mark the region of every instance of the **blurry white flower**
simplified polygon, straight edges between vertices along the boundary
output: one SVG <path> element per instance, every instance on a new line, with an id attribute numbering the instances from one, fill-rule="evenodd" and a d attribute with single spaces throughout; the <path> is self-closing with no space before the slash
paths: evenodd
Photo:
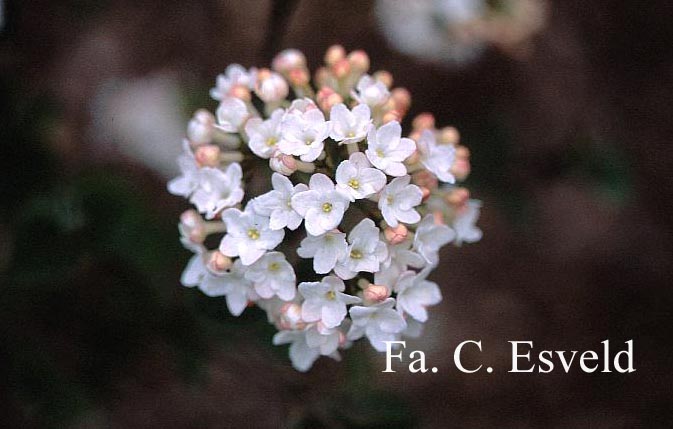
<path id="1" fill-rule="evenodd" d="M 383 104 L 389 100 L 390 93 L 385 84 L 368 75 L 363 75 L 358 82 L 356 88 L 352 95 L 359 103 L 365 104 L 372 108 L 374 108 Z"/>
<path id="2" fill-rule="evenodd" d="M 452 226 L 455 232 L 455 244 L 460 245 L 464 242 L 471 243 L 479 241 L 482 236 L 482 230 L 475 226 L 480 214 L 481 202 L 477 200 L 469 200 L 464 210 L 459 212 L 456 216 Z"/>
<path id="3" fill-rule="evenodd" d="M 338 358 L 337 349 L 341 335 L 339 330 L 335 329 L 324 329 L 320 333 L 318 326 L 314 324 L 302 330 L 284 330 L 279 332 L 274 335 L 273 340 L 273 345 L 290 344 L 289 356 L 294 368 L 302 372 L 308 371 L 316 360 L 322 355 L 330 356 L 334 358 Z"/>
<path id="4" fill-rule="evenodd" d="M 222 100 L 216 111 L 217 121 L 219 123 L 215 126 L 223 131 L 230 133 L 237 133 L 249 115 L 249 113 L 246 105 L 241 99 L 230 97 L 222 99 Z"/>
<path id="5" fill-rule="evenodd" d="M 256 76 L 255 89 L 255 93 L 260 99 L 266 103 L 274 103 L 282 100 L 286 98 L 289 92 L 289 88 L 288 84 L 280 74 L 272 72 L 267 69 L 263 69 L 258 72 Z"/>
<path id="6" fill-rule="evenodd" d="M 196 253 L 203 247 L 203 243 L 206 237 L 206 225 L 202 217 L 194 210 L 190 209 L 182 213 L 178 227 L 180 234 L 180 240 L 184 247 Z"/>
<path id="7" fill-rule="evenodd" d="M 254 209 L 259 214 L 270 217 L 269 226 L 271 229 L 276 230 L 287 227 L 291 230 L 297 229 L 303 219 L 292 207 L 291 199 L 296 193 L 305 191 L 309 189 L 305 184 L 298 184 L 293 187 L 292 182 L 286 177 L 278 173 L 273 173 L 272 180 L 273 190 L 261 195 L 254 199 Z"/>
<path id="8" fill-rule="evenodd" d="M 171 194 L 188 198 L 199 185 L 199 167 L 187 140 L 183 140 L 183 152 L 178 158 L 178 164 L 180 169 L 181 175 L 173 179 L 168 182 L 168 190 Z"/>
<path id="9" fill-rule="evenodd" d="M 287 261 L 283 253 L 275 251 L 266 253 L 254 263 L 248 267 L 246 272 L 245 277 L 253 282 L 254 288 L 256 292 L 261 298 L 268 299 L 275 295 L 285 301 L 291 300 L 295 297 L 296 289 L 296 276 L 293 268 Z"/>
<path id="10" fill-rule="evenodd" d="M 309 191 L 299 192 L 292 196 L 292 206 L 305 220 L 305 226 L 308 233 L 315 236 L 323 234 L 328 231 L 337 228 L 342 219 L 344 212 L 349 207 L 349 202 L 346 198 L 336 191 L 333 183 L 325 174 L 317 173 L 311 176 L 309 183 Z"/>
<path id="11" fill-rule="evenodd" d="M 279 73 L 287 73 L 293 69 L 306 67 L 306 58 L 302 52 L 296 49 L 287 49 L 277 54 L 272 63 L 272 68 Z"/>
<path id="12" fill-rule="evenodd" d="M 310 109 L 303 113 L 288 114 L 283 120 L 282 125 L 282 138 L 278 145 L 281 152 L 290 155 L 300 156 L 301 161 L 311 162 L 318 158 L 322 152 L 324 147 L 324 140 L 329 136 L 330 130 L 330 122 L 325 120 L 323 113 L 318 109 Z"/>
<path id="13" fill-rule="evenodd" d="M 412 244 L 411 240 L 407 240 L 399 244 L 388 244 L 388 257 L 384 263 L 381 270 L 375 274 L 375 283 L 385 285 L 392 287 L 397 281 L 400 275 L 410 268 L 419 269 L 425 266 L 426 262 L 423 256 L 411 249 Z"/>
<path id="14" fill-rule="evenodd" d="M 252 89 L 254 82 L 254 75 L 238 64 L 231 64 L 226 68 L 225 73 L 217 76 L 216 81 L 216 87 L 210 90 L 210 94 L 213 99 L 220 101 L 232 95 L 231 92 L 237 86 L 246 87 L 244 88 Z"/>
<path id="15" fill-rule="evenodd" d="M 437 176 L 440 181 L 454 184 L 455 180 L 454 175 L 450 172 L 455 160 L 455 146 L 448 144 L 437 144 L 435 134 L 429 130 L 424 130 L 421 135 L 417 143 L 418 150 L 420 157 L 420 161 L 424 167 Z"/>
<path id="16" fill-rule="evenodd" d="M 244 265 L 250 265 L 259 259 L 268 250 L 274 249 L 283 239 L 285 234 L 283 230 L 271 230 L 269 227 L 269 218 L 264 216 L 259 215 L 254 212 L 253 205 L 249 203 L 243 213 L 237 209 L 228 209 L 222 212 L 222 219 L 227 228 L 227 233 L 223 238 L 218 249 L 225 255 L 231 257 L 240 256 L 241 260 Z"/>
<path id="17" fill-rule="evenodd" d="M 359 104 L 350 111 L 342 102 L 332 107 L 330 113 L 330 119 L 332 126 L 330 137 L 341 144 L 357 143 L 365 139 L 370 125 L 372 122 L 370 108 L 365 104 Z"/>
<path id="18" fill-rule="evenodd" d="M 409 224 L 416 224 L 421 218 L 419 214 L 414 208 L 420 204 L 423 198 L 423 194 L 419 187 L 410 183 L 411 178 L 408 174 L 394 179 L 384 188 L 380 195 L 378 205 L 386 222 L 392 227 L 397 227 L 399 222 L 403 222 Z"/>
<path id="19" fill-rule="evenodd" d="M 249 300 L 257 298 L 252 287 L 252 282 L 248 280 L 244 277 L 245 269 L 240 260 L 236 260 L 230 270 L 221 274 L 208 273 L 201 282 L 199 289 L 206 295 L 212 297 L 225 296 L 227 306 L 231 314 L 238 317 L 246 308 Z"/>
<path id="20" fill-rule="evenodd" d="M 183 271 L 180 280 L 182 285 L 186 287 L 194 287 L 199 285 L 205 276 L 209 274 L 205 262 L 205 255 L 202 251 L 198 253 L 194 254 Z"/>
<path id="21" fill-rule="evenodd" d="M 196 144 L 207 144 L 211 142 L 213 137 L 214 131 L 215 118 L 213 114 L 204 109 L 199 109 L 194 114 L 194 115 L 188 124 L 187 132 L 187 136 L 190 141 Z"/>
<path id="22" fill-rule="evenodd" d="M 380 231 L 371 219 L 365 218 L 360 221 L 351 231 L 348 235 L 349 246 L 345 256 L 340 259 L 334 269 L 335 273 L 343 279 L 351 279 L 359 272 L 365 272 L 374 273 L 379 271 L 381 263 L 385 261 L 387 254 L 386 244 L 380 240 Z"/>
<path id="23" fill-rule="evenodd" d="M 237 163 L 232 163 L 223 171 L 217 168 L 205 167 L 199 170 L 198 181 L 198 186 L 191 196 L 190 200 L 197 208 L 199 212 L 204 213 L 207 219 L 213 219 L 222 209 L 234 206 L 242 200 L 244 193 L 241 186 L 242 174 L 241 166 Z"/>
<path id="24" fill-rule="evenodd" d="M 428 317 L 426 307 L 431 305 L 435 305 L 442 301 L 442 296 L 439 288 L 436 283 L 426 280 L 431 268 L 430 266 L 419 273 L 411 271 L 407 271 L 401 274 L 395 286 L 395 290 L 397 293 L 397 309 L 403 311 L 420 322 L 425 322 Z"/>
<path id="25" fill-rule="evenodd" d="M 375 166 L 391 176 L 402 176 L 408 173 L 403 163 L 416 149 L 416 145 L 413 140 L 406 138 L 401 138 L 401 127 L 398 121 L 392 121 L 377 129 L 373 126 L 369 129 L 367 140 L 368 147 L 365 153 L 370 162 Z"/>
<path id="26" fill-rule="evenodd" d="M 253 153 L 259 157 L 265 159 L 271 158 L 277 149 L 277 144 L 281 138 L 281 123 L 284 113 L 284 109 L 276 109 L 267 120 L 262 120 L 261 118 L 255 117 L 248 120 L 245 125 L 245 131 L 249 139 L 248 144 Z"/>
<path id="27" fill-rule="evenodd" d="M 367 158 L 362 152 L 355 152 L 349 158 L 349 160 L 342 161 L 337 168 L 336 173 L 336 190 L 341 193 L 352 201 L 368 197 L 380 191 L 386 185 L 386 175 L 377 169 L 372 167 Z"/>
<path id="28" fill-rule="evenodd" d="M 299 284 L 299 291 L 305 300 L 302 304 L 302 319 L 307 322 L 313 322 L 322 321 L 325 327 L 329 328 L 333 328 L 339 325 L 345 317 L 347 313 L 347 305 L 359 303 L 361 299 L 357 297 L 343 293 L 345 286 L 342 280 L 334 276 L 326 276 L 319 282 L 303 282 Z"/>
<path id="29" fill-rule="evenodd" d="M 352 320 L 352 325 L 347 335 L 348 339 L 353 340 L 366 336 L 372 345 L 377 351 L 382 352 L 386 350 L 386 346 L 385 341 L 394 341 L 398 338 L 400 333 L 407 327 L 405 320 L 398 312 L 393 309 L 395 302 L 395 298 L 387 298 L 385 301 L 368 307 L 360 306 L 355 306 L 351 307 L 349 312 Z"/>
<path id="30" fill-rule="evenodd" d="M 348 249 L 348 245 L 346 241 L 346 234 L 336 230 L 332 230 L 318 236 L 309 235 L 301 241 L 300 247 L 297 250 L 297 254 L 303 258 L 313 258 L 313 267 L 316 273 L 321 274 L 329 273 L 335 266 L 338 260 L 346 256 Z"/>
<path id="31" fill-rule="evenodd" d="M 425 258 L 428 263 L 435 266 L 439 259 L 439 249 L 453 240 L 456 235 L 454 231 L 445 225 L 439 225 L 435 224 L 434 219 L 432 215 L 426 215 L 418 226 L 414 238 L 413 249 Z"/>

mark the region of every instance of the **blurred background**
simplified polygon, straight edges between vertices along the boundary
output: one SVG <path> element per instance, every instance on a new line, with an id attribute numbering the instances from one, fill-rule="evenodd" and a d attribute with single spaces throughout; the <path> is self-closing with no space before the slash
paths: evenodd
<path id="1" fill-rule="evenodd" d="M 515 17 L 504 0 L 483 2 L 476 10 L 470 1 L 229 1 L 33 0 L 1 2 L 0 61 L 1 122 L 0 199 L 0 420 L 5 427 L 135 428 L 318 427 L 604 428 L 673 427 L 672 325 L 673 231 L 673 151 L 670 146 L 673 85 L 673 5 L 667 1 L 522 1 Z M 246 311 L 239 319 L 229 316 L 222 298 L 209 298 L 179 285 L 179 276 L 190 255 L 178 241 L 177 221 L 188 203 L 165 192 L 165 183 L 176 171 L 175 161 L 189 116 L 199 107 L 216 108 L 207 91 L 229 63 L 267 67 L 275 51 L 292 47 L 304 51 L 314 71 L 328 46 L 335 43 L 369 52 L 373 70 L 386 69 L 413 94 L 411 113 L 434 112 L 438 125 L 456 125 L 472 154 L 472 174 L 466 183 L 482 202 L 482 242 L 460 248 L 448 247 L 433 277 L 441 286 L 445 301 L 433 309 L 425 334 L 408 346 L 426 351 L 428 361 L 441 369 L 437 375 L 381 374 L 385 360 L 362 341 L 340 363 L 322 358 L 307 375 L 291 369 L 286 347 L 271 346 L 272 328 L 261 311 Z M 615 344 L 634 338 L 636 373 L 630 374 L 509 374 L 509 340 L 532 340 L 540 349 L 597 349 L 604 338 Z M 460 374 L 451 365 L 453 348 L 464 339 L 482 339 L 485 353 L 467 357 L 494 366 L 494 374 Z"/>

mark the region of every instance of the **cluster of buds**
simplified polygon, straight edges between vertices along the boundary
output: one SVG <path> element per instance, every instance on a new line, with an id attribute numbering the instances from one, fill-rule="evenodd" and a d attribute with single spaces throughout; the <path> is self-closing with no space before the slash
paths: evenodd
<path id="1" fill-rule="evenodd" d="M 169 192 L 187 198 L 196 207 L 182 214 L 179 227 L 182 244 L 194 254 L 181 276 L 183 286 L 196 287 L 210 297 L 223 297 L 230 312 L 237 317 L 250 306 L 262 309 L 279 331 L 273 338 L 274 344 L 290 343 L 290 357 L 296 370 L 307 371 L 321 355 L 335 358 L 354 341 L 365 337 L 377 351 L 385 351 L 385 343 L 406 336 L 416 336 L 428 318 L 427 308 L 442 301 L 439 286 L 426 278 L 438 264 L 440 248 L 452 242 L 457 245 L 478 241 L 482 232 L 475 226 L 481 203 L 471 199 L 468 190 L 458 185 L 469 173 L 469 151 L 459 144 L 459 133 L 452 127 L 437 129 L 432 115 L 425 113 L 415 117 L 409 137 L 403 137 L 399 121 L 408 111 L 411 96 L 401 87 L 391 91 L 392 75 L 383 71 L 368 76 L 369 58 L 360 50 L 347 55 L 341 46 L 332 46 L 326 54 L 326 65 L 317 72 L 314 87 L 303 55 L 294 49 L 279 53 L 270 69 L 248 69 L 233 64 L 220 76 L 210 94 L 219 104 L 215 114 L 199 109 L 189 123 L 179 162 L 181 175 L 168 183 Z M 247 186 L 253 178 L 262 180 L 264 188 L 252 194 L 257 187 Z M 220 242 L 216 248 L 206 246 L 213 234 Z"/>

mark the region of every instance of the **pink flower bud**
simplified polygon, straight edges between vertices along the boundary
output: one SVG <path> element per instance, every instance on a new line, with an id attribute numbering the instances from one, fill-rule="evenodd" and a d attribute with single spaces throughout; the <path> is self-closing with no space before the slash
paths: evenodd
<path id="1" fill-rule="evenodd" d="M 338 94 L 330 87 L 322 87 L 318 92 L 316 98 L 320 109 L 326 112 L 330 111 L 333 106 L 342 102 L 343 102 L 343 98 Z"/>
<path id="2" fill-rule="evenodd" d="M 454 127 L 448 126 L 441 129 L 439 137 L 439 141 L 444 144 L 458 145 L 460 138 L 460 132 Z"/>
<path id="3" fill-rule="evenodd" d="M 220 149 L 217 145 L 208 144 L 197 147 L 195 151 L 195 158 L 197 163 L 202 167 L 215 167 L 219 165 Z"/>
<path id="4" fill-rule="evenodd" d="M 215 273 L 223 273 L 227 270 L 230 269 L 233 264 L 231 259 L 220 252 L 216 250 L 211 253 L 210 258 L 207 264 L 208 269 Z"/>
<path id="5" fill-rule="evenodd" d="M 373 77 L 377 80 L 381 82 L 388 88 L 392 87 L 393 81 L 393 77 L 391 73 L 385 70 L 381 70 L 374 73 Z"/>
<path id="6" fill-rule="evenodd" d="M 363 298 L 366 303 L 371 304 L 381 302 L 388 298 L 390 295 L 390 289 L 383 285 L 370 284 L 363 292 Z"/>
<path id="7" fill-rule="evenodd" d="M 363 73 L 369 69 L 370 65 L 370 61 L 368 55 L 364 51 L 360 50 L 356 50 L 351 52 L 348 56 L 348 60 L 353 70 Z"/>
<path id="8" fill-rule="evenodd" d="M 341 79 L 348 75 L 351 71 L 351 66 L 347 59 L 343 59 L 338 61 L 332 65 L 332 72 L 337 79 Z"/>
<path id="9" fill-rule="evenodd" d="M 295 330 L 304 328 L 306 324 L 301 317 L 301 307 L 298 303 L 288 302 L 281 307 L 279 321 L 280 328 L 286 330 Z"/>
<path id="10" fill-rule="evenodd" d="M 401 116 L 399 111 L 395 110 L 390 110 L 383 115 L 382 121 L 384 124 L 388 123 L 392 121 L 398 121 L 398 123 L 401 119 Z"/>
<path id="11" fill-rule="evenodd" d="M 411 96 L 408 90 L 404 88 L 396 88 L 391 91 L 391 97 L 395 103 L 395 109 L 401 112 L 406 113 L 411 105 Z"/>
<path id="12" fill-rule="evenodd" d="M 266 103 L 279 101 L 287 97 L 289 90 L 288 84 L 282 76 L 267 69 L 260 69 L 257 74 L 257 78 L 255 86 L 255 92 L 260 99 Z"/>
<path id="13" fill-rule="evenodd" d="M 191 242 L 195 244 L 202 244 L 206 237 L 206 231 L 205 224 L 201 216 L 195 210 L 191 209 L 181 213 L 180 220 L 179 229 L 182 236 L 187 238 Z"/>
<path id="14" fill-rule="evenodd" d="M 269 165 L 272 170 L 284 175 L 288 176 L 292 174 L 297 170 L 297 166 L 296 161 L 292 156 L 283 154 L 279 152 L 269 159 Z"/>
<path id="15" fill-rule="evenodd" d="M 236 85 L 231 88 L 230 92 L 230 96 L 246 101 L 248 101 L 251 99 L 251 95 L 250 90 L 248 87 L 241 85 Z"/>
<path id="16" fill-rule="evenodd" d="M 292 86 L 305 86 L 309 83 L 309 79 L 308 70 L 301 68 L 293 69 L 288 73 L 288 78 Z"/>
<path id="17" fill-rule="evenodd" d="M 434 128 L 435 124 L 435 120 L 434 116 L 430 113 L 425 112 L 420 114 L 415 117 L 412 123 L 412 128 L 415 130 L 421 130 L 430 129 Z"/>
<path id="18" fill-rule="evenodd" d="M 211 142 L 213 137 L 215 118 L 213 114 L 204 109 L 198 109 L 188 124 L 187 133 L 188 139 L 195 144 L 207 144 Z"/>
<path id="19" fill-rule="evenodd" d="M 468 189 L 460 187 L 452 189 L 446 196 L 445 199 L 448 204 L 452 206 L 457 210 L 459 210 L 463 207 L 466 207 L 468 202 L 470 198 L 470 193 Z"/>
<path id="20" fill-rule="evenodd" d="M 384 236 L 389 243 L 394 245 L 399 244 L 405 241 L 408 235 L 408 229 L 404 224 L 399 223 L 396 227 L 387 227 L 384 231 Z"/>
<path id="21" fill-rule="evenodd" d="M 294 69 L 302 69 L 306 67 L 306 58 L 302 52 L 296 49 L 286 49 L 278 54 L 273 60 L 272 65 L 273 70 L 285 74 Z"/>
<path id="22" fill-rule="evenodd" d="M 345 58 L 346 53 L 344 48 L 340 45 L 331 45 L 326 52 L 324 60 L 327 65 L 332 65 L 341 60 Z"/>
<path id="23" fill-rule="evenodd" d="M 438 180 L 436 176 L 427 170 L 421 170 L 416 172 L 412 176 L 412 182 L 420 187 L 424 187 L 430 190 L 435 190 L 438 186 Z"/>

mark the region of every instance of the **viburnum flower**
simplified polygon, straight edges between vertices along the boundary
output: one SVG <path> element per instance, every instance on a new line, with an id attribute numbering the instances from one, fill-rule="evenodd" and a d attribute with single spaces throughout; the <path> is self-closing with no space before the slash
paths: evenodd
<path id="1" fill-rule="evenodd" d="M 380 195 L 378 205 L 385 221 L 392 227 L 396 227 L 400 221 L 408 224 L 415 224 L 421 219 L 420 215 L 414 208 L 421 203 L 423 196 L 422 192 L 419 187 L 410 183 L 411 177 L 407 175 L 393 179 L 388 185 L 386 185 Z"/>
<path id="2" fill-rule="evenodd" d="M 377 351 L 382 352 L 386 350 L 386 346 L 385 341 L 395 341 L 406 327 L 406 323 L 402 315 L 393 309 L 396 302 L 394 298 L 387 298 L 385 301 L 368 307 L 360 306 L 354 306 L 350 308 L 350 314 L 352 321 L 352 325 L 347 335 L 349 339 L 354 340 L 366 336 L 372 345 Z"/>
<path id="3" fill-rule="evenodd" d="M 325 121 L 323 113 L 318 109 L 310 109 L 303 113 L 289 114 L 282 120 L 283 132 L 282 139 L 278 146 L 280 151 L 286 154 L 291 155 L 300 156 L 301 161 L 311 162 L 318 158 L 323 151 L 325 139 L 329 136 L 331 126 L 329 121 Z"/>
<path id="4" fill-rule="evenodd" d="M 303 219 L 292 207 L 292 196 L 298 193 L 306 191 L 310 188 L 301 183 L 294 186 L 288 178 L 278 173 L 273 173 L 272 180 L 273 190 L 261 195 L 254 199 L 254 209 L 257 213 L 270 218 L 269 223 L 269 227 L 273 230 L 278 230 L 286 227 L 292 231 L 298 228 Z"/>
<path id="5" fill-rule="evenodd" d="M 420 157 L 420 161 L 425 168 L 436 176 L 440 181 L 455 184 L 455 177 L 450 171 L 455 159 L 455 146 L 448 144 L 437 144 L 435 135 L 429 130 L 424 130 L 417 142 L 417 146 Z"/>
<path id="6" fill-rule="evenodd" d="M 337 227 L 341 221 L 344 213 L 349 205 L 349 201 L 345 197 L 335 190 L 335 185 L 325 174 L 317 173 L 310 177 L 309 186 L 309 190 L 297 193 L 292 196 L 291 205 L 305 220 L 305 226 L 308 233 L 312 235 L 320 235 Z"/>
<path id="7" fill-rule="evenodd" d="M 341 162 L 337 168 L 336 173 L 336 190 L 348 198 L 353 201 L 371 196 L 382 190 L 386 183 L 386 177 L 384 173 L 377 169 L 372 167 L 367 158 L 362 152 L 357 152 L 350 155 L 349 159 Z"/>
<path id="8" fill-rule="evenodd" d="M 249 138 L 248 145 L 253 153 L 259 157 L 265 159 L 271 158 L 278 149 L 277 145 L 281 138 L 281 121 L 285 113 L 283 109 L 276 109 L 271 115 L 269 119 L 265 120 L 255 117 L 248 120 L 245 125 L 245 131 Z"/>
<path id="9" fill-rule="evenodd" d="M 365 139 L 370 126 L 372 122 L 370 108 L 365 104 L 359 104 L 350 111 L 342 102 L 332 107 L 330 113 L 330 119 L 332 126 L 330 137 L 341 144 L 357 143 Z"/>
<path id="10" fill-rule="evenodd" d="M 232 163 L 223 171 L 217 168 L 205 167 L 200 169 L 198 177 L 198 185 L 192 194 L 190 200 L 197 208 L 199 212 L 204 213 L 207 219 L 213 219 L 222 209 L 234 206 L 240 202 L 244 195 L 241 185 L 242 173 L 241 166 L 237 163 Z"/>
<path id="11" fill-rule="evenodd" d="M 450 242 L 455 238 L 455 232 L 445 225 L 437 225 L 432 215 L 427 215 L 420 223 L 417 228 L 414 238 L 413 248 L 417 252 L 431 265 L 436 265 L 439 258 L 439 249 Z"/>
<path id="12" fill-rule="evenodd" d="M 348 235 L 348 239 L 349 245 L 346 253 L 338 262 L 334 269 L 337 275 L 343 279 L 350 279 L 356 276 L 357 272 L 365 272 L 374 273 L 378 271 L 382 262 L 384 262 L 387 256 L 387 249 L 385 243 L 379 240 L 380 231 L 371 219 L 366 218 L 359 222 Z"/>
<path id="13" fill-rule="evenodd" d="M 357 297 L 343 293 L 345 289 L 344 283 L 340 278 L 333 276 L 326 276 L 319 282 L 305 282 L 298 284 L 299 291 L 304 298 L 302 306 L 302 319 L 306 322 L 314 322 L 321 321 L 326 328 L 333 328 L 339 325 L 345 317 L 347 313 L 347 305 L 360 303 L 361 299 Z"/>
<path id="14" fill-rule="evenodd" d="M 220 243 L 219 250 L 225 255 L 231 257 L 239 257 L 244 265 L 250 265 L 257 261 L 268 250 L 274 249 L 283 239 L 285 235 L 284 230 L 272 230 L 269 226 L 269 218 L 255 213 L 253 206 L 255 204 L 248 204 L 244 212 L 234 208 L 225 210 L 222 214 L 222 219 L 226 226 L 227 232 Z"/>
<path id="15" fill-rule="evenodd" d="M 367 140 L 368 147 L 365 152 L 367 157 L 372 164 L 390 176 L 403 176 L 407 174 L 407 170 L 403 163 L 416 149 L 416 145 L 413 140 L 406 138 L 401 138 L 401 127 L 398 121 L 392 121 L 377 129 L 373 126 L 369 129 Z"/>
<path id="16" fill-rule="evenodd" d="M 429 307 L 441 301 L 440 286 L 426 279 L 438 264 L 440 248 L 452 241 L 458 245 L 481 239 L 481 230 L 475 225 L 481 205 L 461 183 L 470 173 L 469 149 L 460 144 L 460 135 L 455 127 L 435 128 L 435 118 L 426 112 L 407 122 L 412 127 L 403 134 L 401 123 L 410 108 L 411 96 L 404 88 L 392 88 L 393 78 L 387 70 L 369 73 L 370 59 L 363 51 L 348 52 L 341 46 L 332 46 L 325 56 L 325 65 L 316 71 L 313 82 L 302 53 L 284 50 L 273 62 L 273 70 L 229 66 L 210 93 L 220 103 L 214 115 L 200 108 L 190 120 L 179 163 L 180 175 L 168 183 L 169 192 L 186 198 L 196 207 L 182 213 L 178 228 L 183 246 L 193 254 L 180 278 L 182 284 L 208 296 L 224 298 L 230 313 L 237 316 L 248 308 L 266 313 L 267 320 L 279 331 L 273 338 L 273 344 L 289 344 L 292 366 L 306 372 L 321 355 L 335 359 L 356 340 L 366 336 L 376 350 L 385 351 L 385 341 L 420 335 Z"/>
<path id="17" fill-rule="evenodd" d="M 346 241 L 346 234 L 342 233 L 337 230 L 333 230 L 317 236 L 309 235 L 301 241 L 300 247 L 297 250 L 297 254 L 303 258 L 313 258 L 313 268 L 317 274 L 325 274 L 330 272 L 335 266 L 339 260 L 345 257 L 348 251 L 348 244 Z"/>
<path id="18" fill-rule="evenodd" d="M 426 307 L 438 304 L 442 298 L 440 290 L 437 284 L 426 279 L 431 269 L 427 268 L 418 273 L 407 271 L 402 273 L 396 283 L 394 288 L 397 293 L 397 309 L 408 314 L 419 322 L 426 322 L 428 318 Z"/>
<path id="19" fill-rule="evenodd" d="M 251 265 L 246 271 L 245 276 L 247 279 L 252 281 L 256 293 L 262 298 L 268 299 L 276 295 L 284 301 L 288 301 L 294 298 L 296 291 L 296 276 L 293 268 L 287 261 L 283 253 L 279 252 L 268 252 Z"/>

